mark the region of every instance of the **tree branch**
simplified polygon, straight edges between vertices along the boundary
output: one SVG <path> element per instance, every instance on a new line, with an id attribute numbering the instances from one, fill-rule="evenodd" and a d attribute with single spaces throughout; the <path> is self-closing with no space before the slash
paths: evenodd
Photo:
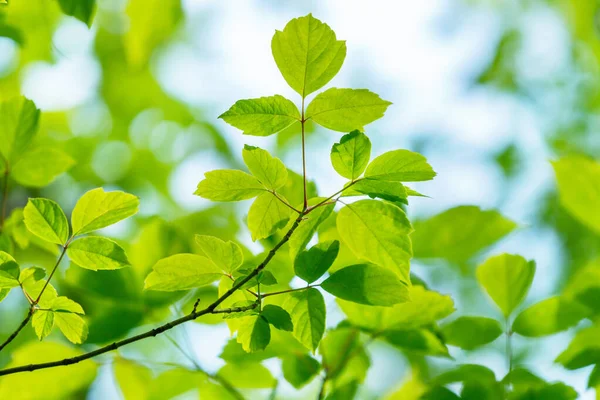
<path id="1" fill-rule="evenodd" d="M 33 307 L 30 307 L 30 308 L 25 318 L 14 332 L 0 345 L 0 351 L 1 351 L 10 343 L 15 339 L 20 332 L 28 323 L 32 316 L 34 311 Z"/>
<path id="2" fill-rule="evenodd" d="M 193 312 L 185 316 L 148 331 L 83 354 L 78 356 L 51 362 L 27 365 L 0 370 L 0 376 L 4 376 L 21 372 L 31 371 L 75 364 L 94 357 L 117 349 L 127 345 L 150 337 L 154 337 L 179 325 L 197 318 L 203 315 L 221 312 L 224 310 L 215 310 L 218 306 L 246 283 L 256 276 L 267 266 L 278 250 L 287 242 L 302 220 L 304 214 L 302 212 L 285 235 L 269 252 L 263 261 L 247 276 L 235 285 L 215 301 L 203 310 Z M 248 309 L 256 305 L 250 305 Z"/>
<path id="3" fill-rule="evenodd" d="M 316 287 L 320 286 L 321 285 L 310 285 L 308 286 L 299 288 L 283 290 L 281 291 L 266 293 L 262 295 L 263 298 L 276 295 L 282 294 L 299 291 L 305 290 Z"/>

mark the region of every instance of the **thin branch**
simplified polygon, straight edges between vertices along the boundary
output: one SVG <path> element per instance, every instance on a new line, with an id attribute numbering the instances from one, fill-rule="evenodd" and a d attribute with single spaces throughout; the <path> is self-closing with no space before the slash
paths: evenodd
<path id="1" fill-rule="evenodd" d="M 261 264 L 258 265 L 251 273 L 230 289 L 215 301 L 203 310 L 193 312 L 185 316 L 167 323 L 151 330 L 111 344 L 81 355 L 56 361 L 22 366 L 0 370 L 0 376 L 8 375 L 22 372 L 31 371 L 75 364 L 94 357 L 117 349 L 127 345 L 150 337 L 154 337 L 181 324 L 195 319 L 203 315 L 214 313 L 217 307 L 224 301 L 245 284 L 256 276 L 267 266 L 278 250 L 287 242 L 302 220 L 303 214 L 300 214 L 294 223 L 285 235 L 269 252 Z"/>
<path id="2" fill-rule="evenodd" d="M 14 332 L 0 345 L 0 351 L 1 351 L 10 343 L 15 339 L 20 332 L 27 324 L 31 318 L 33 314 L 34 310 L 32 306 L 28 312 L 25 318 Z"/>
<path id="3" fill-rule="evenodd" d="M 513 366 L 512 353 L 512 342 L 511 340 L 512 336 L 512 332 L 510 323 L 510 319 L 508 316 L 506 319 L 506 352 L 507 366 L 508 372 L 509 374 L 512 370 Z"/>
<path id="4" fill-rule="evenodd" d="M 343 188 L 327 198 L 306 210 L 306 214 L 307 214 L 313 210 L 327 203 L 336 196 L 342 193 L 356 183 L 360 181 L 360 179 L 358 180 L 352 181 L 351 183 L 347 185 Z"/>
<path id="5" fill-rule="evenodd" d="M 63 247 L 63 248 L 59 257 L 43 287 L 36 299 L 33 303 L 34 306 L 38 303 L 42 296 L 50 281 L 58 267 L 64 256 L 66 252 L 69 242 L 69 240 Z"/>
<path id="6" fill-rule="evenodd" d="M 302 212 L 294 207 L 282 198 L 274 191 L 270 191 L 276 198 L 288 207 L 294 211 L 300 214 Z"/>
<path id="7" fill-rule="evenodd" d="M 305 123 L 306 121 L 304 116 L 305 112 L 304 109 L 305 109 L 304 105 L 305 99 L 303 94 L 302 98 L 302 102 L 301 125 L 301 141 L 302 153 L 303 175 L 303 196 L 304 200 L 303 211 L 306 211 L 308 207 L 307 190 L 306 166 L 305 142 Z"/>
<path id="8" fill-rule="evenodd" d="M 310 285 L 305 287 L 292 289 L 282 290 L 282 291 L 266 293 L 262 295 L 263 298 L 276 295 L 282 294 L 299 291 L 305 290 L 316 287 L 321 286 L 319 285 Z"/>
<path id="9" fill-rule="evenodd" d="M 323 377 L 319 392 L 318 393 L 317 399 L 320 400 L 322 400 L 324 397 L 325 391 L 325 387 L 327 380 L 327 375 L 323 376 Z"/>

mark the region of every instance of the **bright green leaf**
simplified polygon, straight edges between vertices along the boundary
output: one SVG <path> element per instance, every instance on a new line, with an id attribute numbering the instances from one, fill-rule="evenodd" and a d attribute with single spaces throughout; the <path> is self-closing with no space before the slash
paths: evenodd
<path id="1" fill-rule="evenodd" d="M 40 238 L 46 241 L 57 244 L 64 245 L 67 241 L 69 237 L 69 227 L 67 218 L 60 206 L 55 202 L 51 200 L 42 198 L 30 198 L 23 211 L 24 222 L 28 230 Z"/>
<path id="2" fill-rule="evenodd" d="M 276 305 L 269 304 L 264 306 L 261 315 L 272 325 L 276 328 L 281 330 L 288 331 L 293 331 L 293 324 L 289 313 L 282 308 Z"/>
<path id="3" fill-rule="evenodd" d="M 365 172 L 365 178 L 388 181 L 408 182 L 419 181 L 425 181 L 433 179 L 436 175 L 431 166 L 427 163 L 427 159 L 419 153 L 412 152 L 408 150 L 393 150 L 385 153 L 375 158 L 368 166 Z"/>
<path id="4" fill-rule="evenodd" d="M 254 177 L 242 171 L 236 170 L 216 170 L 205 173 L 205 179 L 198 184 L 197 189 L 194 194 L 209 200 L 224 202 L 246 200 L 257 196 L 265 191 L 263 185 Z"/>
<path id="5" fill-rule="evenodd" d="M 16 162 L 30 144 L 37 131 L 39 122 L 40 112 L 36 107 L 33 101 L 29 100 L 24 97 L 20 97 L 0 102 L 0 133 L 0 153 L 3 157 L 10 165 Z"/>
<path id="6" fill-rule="evenodd" d="M 477 279 L 481 285 L 503 313 L 507 318 L 512 312 L 525 298 L 533 280 L 536 268 L 534 261 L 528 261 L 519 255 L 503 254 L 498 256 L 492 257 L 477 268 L 476 273 Z"/>
<path id="7" fill-rule="evenodd" d="M 537 337 L 549 335 L 565 330 L 575 325 L 589 314 L 589 310 L 578 303 L 556 296 L 544 300 L 531 306 L 520 313 L 516 318 L 512 326 L 513 331 L 523 336 L 532 337 Z"/>
<path id="8" fill-rule="evenodd" d="M 63 12 L 67 15 L 72 16 L 83 22 L 90 27 L 92 23 L 95 10 L 95 6 L 96 0 L 58 0 L 60 6 Z"/>
<path id="9" fill-rule="evenodd" d="M 20 268 L 18 264 L 13 257 L 4 251 L 0 251 L 0 289 L 9 289 L 13 287 L 19 286 L 19 282 Z"/>
<path id="10" fill-rule="evenodd" d="M 600 326 L 594 324 L 593 326 L 580 330 L 572 340 L 567 349 L 562 352 L 554 361 L 561 364 L 566 368 L 572 370 L 577 369 L 591 365 L 600 363 L 600 341 L 598 341 L 600 333 Z"/>
<path id="11" fill-rule="evenodd" d="M 335 260 L 338 254 L 340 245 L 339 240 L 320 242 L 306 251 L 301 251 L 297 256 L 294 262 L 294 268 L 296 275 L 310 284 L 320 278 L 331 266 Z"/>
<path id="12" fill-rule="evenodd" d="M 481 317 L 463 316 L 447 324 L 442 327 L 442 333 L 446 343 L 458 347 L 469 350 L 473 349 L 491 342 L 498 338 L 503 332 L 502 328 L 499 322 L 491 318 Z"/>
<path id="13" fill-rule="evenodd" d="M 325 127 L 336 131 L 347 132 L 355 130 L 362 130 L 364 126 L 382 117 L 388 107 L 391 103 L 382 99 L 376 94 L 364 89 L 345 89 L 331 88 L 317 95 L 307 107 L 305 118 L 310 119 L 319 124 Z"/>
<path id="14" fill-rule="evenodd" d="M 243 349 L 247 352 L 253 352 L 263 350 L 266 348 L 270 341 L 270 329 L 269 324 L 265 317 L 261 315 L 249 316 L 242 318 L 239 326 L 237 339 L 238 343 L 242 344 Z"/>
<path id="15" fill-rule="evenodd" d="M 412 255 L 411 242 L 408 236 L 412 231 L 411 225 L 402 209 L 394 205 L 374 200 L 362 200 L 348 205 L 341 209 L 337 217 L 337 226 L 339 234 L 343 241 L 352 251 L 356 256 L 393 271 L 406 283 L 410 283 L 409 272 L 409 261 Z"/>
<path id="16" fill-rule="evenodd" d="M 29 151 L 22 155 L 14 166 L 11 171 L 11 175 L 20 185 L 31 187 L 41 187 L 46 186 L 52 182 L 57 177 L 71 168 L 75 162 L 69 155 L 60 150 L 42 146 Z"/>
<path id="17" fill-rule="evenodd" d="M 295 122 L 300 121 L 301 117 L 297 107 L 293 102 L 280 95 L 264 97 L 255 99 L 239 100 L 227 111 L 218 117 L 222 119 L 229 124 L 243 131 L 243 134 L 257 136 L 267 136 L 278 132 L 286 128 Z"/>
<path id="18" fill-rule="evenodd" d="M 291 293 L 288 297 L 283 306 L 291 316 L 294 328 L 293 333 L 295 338 L 307 348 L 312 351 L 316 350 L 325 330 L 325 321 L 326 311 L 324 299 L 321 293 L 317 289 L 311 288 L 302 291 Z"/>
<path id="19" fill-rule="evenodd" d="M 109 239 L 97 236 L 90 236 L 77 239 L 70 244 L 67 250 L 67 254 L 71 260 L 80 267 L 96 271 L 99 270 L 111 270 L 118 269 L 130 266 L 130 264 L 124 250 L 115 242 Z"/>
<path id="20" fill-rule="evenodd" d="M 371 143 L 368 137 L 362 132 L 355 130 L 348 134 L 342 136 L 339 143 L 335 143 L 331 150 L 331 161 L 334 168 L 340 175 L 350 180 L 354 180 L 360 176 L 364 171 L 370 159 Z"/>
<path id="21" fill-rule="evenodd" d="M 288 177 L 287 169 L 281 160 L 270 155 L 268 151 L 253 146 L 245 145 L 242 153 L 244 161 L 250 171 L 267 189 L 274 190 L 278 189 L 286 184 Z"/>
<path id="22" fill-rule="evenodd" d="M 275 194 L 266 192 L 258 196 L 249 209 L 247 222 L 253 241 L 263 239 L 272 235 L 286 225 L 291 215 L 292 210 L 285 204 L 277 198 Z M 281 200 L 286 201 L 280 194 Z"/>
<path id="23" fill-rule="evenodd" d="M 80 314 L 84 314 L 83 307 L 82 309 L 81 305 L 70 299 L 64 296 L 59 296 L 54 299 L 50 308 L 52 310 L 58 312 L 64 312 Z"/>
<path id="24" fill-rule="evenodd" d="M 291 259 L 294 260 L 299 252 L 305 249 L 321 223 L 327 219 L 334 209 L 334 204 L 330 204 L 328 205 L 320 206 L 309 213 L 300 223 L 298 227 L 291 236 L 289 242 L 289 250 Z M 316 197 L 318 198 L 313 198 L 308 201 L 309 206 L 315 205 L 326 199 Z M 293 222 L 293 221 L 288 222 L 288 229 Z"/>
<path id="25" fill-rule="evenodd" d="M 153 376 L 152 371 L 148 368 L 132 361 L 118 357 L 113 361 L 115 378 L 122 393 L 125 400 L 135 400 L 139 399 L 146 400 L 149 396 L 150 388 L 148 384 L 152 380 Z"/>
<path id="26" fill-rule="evenodd" d="M 357 181 L 342 193 L 344 197 L 364 195 L 367 195 L 372 198 L 379 198 L 390 201 L 397 202 L 405 202 L 408 195 L 406 188 L 399 182 L 374 180 L 365 178 Z"/>
<path id="27" fill-rule="evenodd" d="M 299 389 L 312 380 L 318 373 L 321 367 L 318 361 L 306 354 L 293 354 L 282 358 L 282 369 L 284 377 L 289 383 L 297 389 Z"/>
<path id="28" fill-rule="evenodd" d="M 388 330 L 383 333 L 382 336 L 387 342 L 398 348 L 418 354 L 433 356 L 448 356 L 448 350 L 445 345 L 435 333 L 428 329 L 412 329 L 410 330 Z"/>
<path id="29" fill-rule="evenodd" d="M 229 382 L 237 388 L 246 389 L 274 388 L 276 381 L 267 367 L 257 363 L 243 363 L 239 364 L 233 363 L 228 363 L 219 370 L 217 375 Z"/>
<path id="30" fill-rule="evenodd" d="M 231 273 L 241 265 L 243 261 L 243 255 L 239 245 L 231 241 L 226 242 L 214 236 L 200 235 L 195 235 L 195 240 L 196 242 L 207 257 L 218 267 L 227 273 Z"/>
<path id="31" fill-rule="evenodd" d="M 50 311 L 46 311 L 38 310 L 33 315 L 31 320 L 32 322 L 32 326 L 39 340 L 42 340 L 50 334 L 54 326 L 54 312 Z"/>
<path id="32" fill-rule="evenodd" d="M 287 83 L 298 93 L 304 97 L 326 85 L 340 70 L 346 55 L 346 48 L 345 41 L 338 41 L 335 34 L 328 25 L 323 23 L 309 14 L 309 15 L 291 20 L 285 27 L 283 31 L 276 31 L 271 43 L 272 52 L 277 65 Z"/>
<path id="33" fill-rule="evenodd" d="M 319 347 L 319 352 L 322 356 L 322 360 L 323 368 L 327 373 L 328 378 L 337 386 L 341 385 L 349 381 L 357 381 L 362 382 L 365 378 L 370 363 L 363 344 L 360 340 L 360 333 L 357 329 L 346 327 L 341 327 L 336 329 L 328 331 L 326 335 L 323 339 Z"/>
<path id="34" fill-rule="evenodd" d="M 398 303 L 410 301 L 410 297 L 407 285 L 397 277 L 397 275 L 385 268 L 367 264 L 359 264 L 340 269 L 335 272 L 321 284 L 322 288 L 331 294 L 342 299 L 366 305 L 383 306 L 391 306 Z"/>
<path id="35" fill-rule="evenodd" d="M 442 258 L 455 263 L 464 263 L 479 252 L 493 244 L 515 229 L 517 224 L 503 216 L 495 210 L 483 211 L 477 206 L 459 206 L 443 212 L 423 221 L 414 222 L 415 231 L 411 236 L 415 258 L 429 259 L 436 258 Z"/>
<path id="36" fill-rule="evenodd" d="M 111 225 L 129 217 L 137 213 L 139 205 L 139 200 L 136 196 L 120 191 L 105 192 L 103 188 L 97 188 L 87 192 L 79 199 L 74 208 L 71 218 L 72 227 L 74 236 L 94 231 Z"/>
<path id="37" fill-rule="evenodd" d="M 569 156 L 552 163 L 556 174 L 561 204 L 567 209 L 567 211 L 581 222 L 598 233 L 600 233 L 600 214 L 598 211 L 600 208 L 600 163 L 590 159 L 580 156 Z"/>
<path id="38" fill-rule="evenodd" d="M 145 281 L 145 289 L 154 290 L 169 291 L 186 290 L 210 284 L 220 278 L 223 274 L 220 269 L 208 258 L 192 254 L 178 254 L 160 260 L 154 265 L 153 270 L 147 277 Z"/>
<path id="39" fill-rule="evenodd" d="M 88 333 L 88 327 L 87 325 L 81 316 L 73 313 L 54 312 L 54 320 L 55 324 L 61 331 L 68 340 L 75 344 L 81 344 L 87 339 Z"/>

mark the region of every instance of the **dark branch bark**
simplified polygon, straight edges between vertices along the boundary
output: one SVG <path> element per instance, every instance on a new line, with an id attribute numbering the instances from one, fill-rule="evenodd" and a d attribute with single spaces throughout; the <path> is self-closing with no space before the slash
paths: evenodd
<path id="1" fill-rule="evenodd" d="M 15 339 L 20 332 L 27 324 L 30 320 L 33 314 L 33 308 L 30 308 L 25 318 L 21 323 L 17 329 L 0 345 L 0 351 L 1 351 L 10 343 Z"/>
<path id="2" fill-rule="evenodd" d="M 117 349 L 127 345 L 150 337 L 154 337 L 179 325 L 197 318 L 203 315 L 218 312 L 223 312 L 223 310 L 215 310 L 218 306 L 246 283 L 256 276 L 267 266 L 278 250 L 281 247 L 287 242 L 302 220 L 304 214 L 300 214 L 286 234 L 269 252 L 261 264 L 258 265 L 251 273 L 203 310 L 193 312 L 185 316 L 143 333 L 111 344 L 90 352 L 74 357 L 46 363 L 33 364 L 0 370 L 0 376 L 8 375 L 17 373 L 70 365 L 75 364 L 94 357 Z M 256 306 L 252 305 L 245 308 L 250 309 Z"/>

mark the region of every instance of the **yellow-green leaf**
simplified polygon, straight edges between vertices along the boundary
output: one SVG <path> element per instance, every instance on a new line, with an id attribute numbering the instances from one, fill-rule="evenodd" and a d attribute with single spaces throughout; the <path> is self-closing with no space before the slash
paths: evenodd
<path id="1" fill-rule="evenodd" d="M 0 153 L 5 161 L 8 161 L 9 165 L 15 163 L 31 143 L 33 138 L 37 132 L 40 114 L 40 110 L 36 108 L 34 102 L 24 97 L 19 97 L 0 102 L 0 133 Z"/>
<path id="2" fill-rule="evenodd" d="M 80 315 L 74 313 L 54 312 L 54 320 L 55 324 L 69 341 L 75 344 L 81 344 L 87 339 L 88 333 L 88 326 Z"/>
<path id="3" fill-rule="evenodd" d="M 294 268 L 296 275 L 310 284 L 320 278 L 331 266 L 334 262 L 338 254 L 340 246 L 339 240 L 320 242 L 306 251 L 301 251 L 296 258 L 294 262 Z"/>
<path id="4" fill-rule="evenodd" d="M 340 69 L 346 56 L 346 46 L 344 41 L 338 41 L 335 34 L 328 25 L 323 23 L 309 14 L 309 15 L 291 20 L 285 27 L 283 31 L 276 31 L 271 43 L 272 52 L 277 65 L 287 83 L 297 92 L 304 97 L 326 85 L 337 73 Z"/>
<path id="5" fill-rule="evenodd" d="M 66 243 L 69 237 L 69 227 L 67 218 L 59 205 L 55 202 L 51 200 L 42 198 L 30 198 L 23 211 L 24 222 L 28 230 L 35 235 L 44 240 L 53 243 L 63 245 Z"/>
<path id="6" fill-rule="evenodd" d="M 335 143 L 332 148 L 330 156 L 333 167 L 340 175 L 348 179 L 353 180 L 359 177 L 364 171 L 370 159 L 371 143 L 368 137 L 362 132 L 355 130 L 348 134 L 342 136 L 339 143 Z"/>
<path id="7" fill-rule="evenodd" d="M 153 270 L 147 277 L 145 281 L 145 289 L 154 290 L 169 291 L 186 290 L 210 284 L 220 278 L 223 274 L 220 268 L 215 265 L 211 260 L 205 257 L 192 254 L 178 254 L 160 260 L 154 265 Z"/>
<path id="8" fill-rule="evenodd" d="M 205 173 L 205 179 L 198 184 L 197 189 L 194 194 L 209 200 L 227 202 L 244 200 L 256 197 L 265 191 L 263 185 L 254 177 L 242 171 L 236 170 L 216 170 Z"/>
<path id="9" fill-rule="evenodd" d="M 264 97 L 253 99 L 239 100 L 227 111 L 218 117 L 222 119 L 229 124 L 243 131 L 243 134 L 257 136 L 267 136 L 278 132 L 288 127 L 295 122 L 300 121 L 301 117 L 297 107 L 294 103 L 282 96 L 278 95 Z"/>
<path id="10" fill-rule="evenodd" d="M 252 352 L 264 350 L 270 341 L 270 329 L 268 321 L 261 315 L 257 315 L 255 316 L 249 316 L 241 318 L 238 333 L 237 340 L 243 347 L 246 352 Z"/>
<path id="11" fill-rule="evenodd" d="M 491 342 L 498 338 L 503 332 L 502 328 L 499 322 L 493 319 L 484 317 L 462 316 L 442 327 L 442 333 L 445 343 L 468 350 L 473 349 Z"/>
<path id="12" fill-rule="evenodd" d="M 283 306 L 291 316 L 293 324 L 293 334 L 296 339 L 307 348 L 312 351 L 316 351 L 325 330 L 325 320 L 326 312 L 325 303 L 322 295 L 317 289 L 311 288 L 309 289 L 293 293 L 289 295 Z"/>
<path id="13" fill-rule="evenodd" d="M 287 169 L 281 160 L 270 155 L 268 151 L 252 146 L 245 145 L 242 154 L 245 163 L 250 171 L 267 189 L 276 190 L 287 184 L 288 174 Z"/>
<path id="14" fill-rule="evenodd" d="M 288 206 L 284 204 L 271 193 L 263 193 L 254 201 L 249 210 L 247 223 L 253 240 L 254 241 L 266 238 L 272 235 L 280 229 L 284 227 L 290 218 L 292 211 Z M 279 195 L 284 201 L 283 196 Z"/>
<path id="15" fill-rule="evenodd" d="M 319 207 L 310 212 L 300 223 L 298 227 L 291 236 L 289 242 L 289 250 L 291 259 L 294 260 L 299 252 L 305 249 L 321 223 L 327 219 L 334 209 L 334 204 L 327 204 Z M 326 199 L 323 198 L 313 198 L 308 201 L 308 205 L 311 206 L 315 205 Z M 288 228 L 293 222 L 291 219 L 288 224 Z"/>
<path id="16" fill-rule="evenodd" d="M 26 152 L 22 155 L 14 166 L 11 171 L 11 175 L 20 185 L 31 187 L 42 187 L 48 185 L 57 177 L 71 168 L 76 163 L 69 155 L 60 150 L 42 146 Z"/>
<path id="17" fill-rule="evenodd" d="M 584 306 L 578 303 L 559 296 L 555 296 L 541 301 L 531 306 L 520 313 L 513 322 L 512 330 L 520 335 L 530 337 L 537 337 L 549 335 L 565 330 L 575 325 L 584 318 L 589 315 L 589 310 Z"/>
<path id="18" fill-rule="evenodd" d="M 227 273 L 231 273 L 241 265 L 243 261 L 243 255 L 240 246 L 231 241 L 226 242 L 214 236 L 200 235 L 196 235 L 195 240 L 196 242 L 207 257 L 218 267 Z"/>
<path id="19" fill-rule="evenodd" d="M 345 89 L 331 88 L 317 95 L 307 107 L 305 118 L 310 119 L 319 124 L 325 127 L 336 131 L 347 132 L 355 130 L 363 130 L 364 126 L 382 117 L 388 107 L 391 103 L 382 99 L 376 94 L 371 92 L 366 89 Z"/>
<path id="20" fill-rule="evenodd" d="M 436 175 L 432 167 L 427 163 L 427 159 L 419 153 L 412 152 L 408 150 L 393 150 L 385 153 L 375 158 L 368 166 L 365 172 L 365 177 L 371 179 L 389 181 L 409 182 L 416 181 L 425 181 L 433 179 Z"/>
<path id="21" fill-rule="evenodd" d="M 54 326 L 54 312 L 50 311 L 38 310 L 33 315 L 31 320 L 33 328 L 37 337 L 42 340 L 51 333 Z"/>
<path id="22" fill-rule="evenodd" d="M 130 265 L 124 250 L 115 242 L 106 238 L 95 236 L 88 236 L 73 241 L 68 247 L 67 254 L 71 260 L 80 267 L 92 270 L 112 270 L 126 267 Z"/>
<path id="23" fill-rule="evenodd" d="M 9 289 L 13 287 L 19 286 L 19 282 L 20 268 L 18 264 L 12 256 L 4 251 L 0 251 L 0 288 L 5 289 Z"/>
<path id="24" fill-rule="evenodd" d="M 79 199 L 74 208 L 71 218 L 72 227 L 74 236 L 94 231 L 111 225 L 137 213 L 139 205 L 139 200 L 136 196 L 120 191 L 105 192 L 103 188 L 97 188 L 87 192 Z"/>

